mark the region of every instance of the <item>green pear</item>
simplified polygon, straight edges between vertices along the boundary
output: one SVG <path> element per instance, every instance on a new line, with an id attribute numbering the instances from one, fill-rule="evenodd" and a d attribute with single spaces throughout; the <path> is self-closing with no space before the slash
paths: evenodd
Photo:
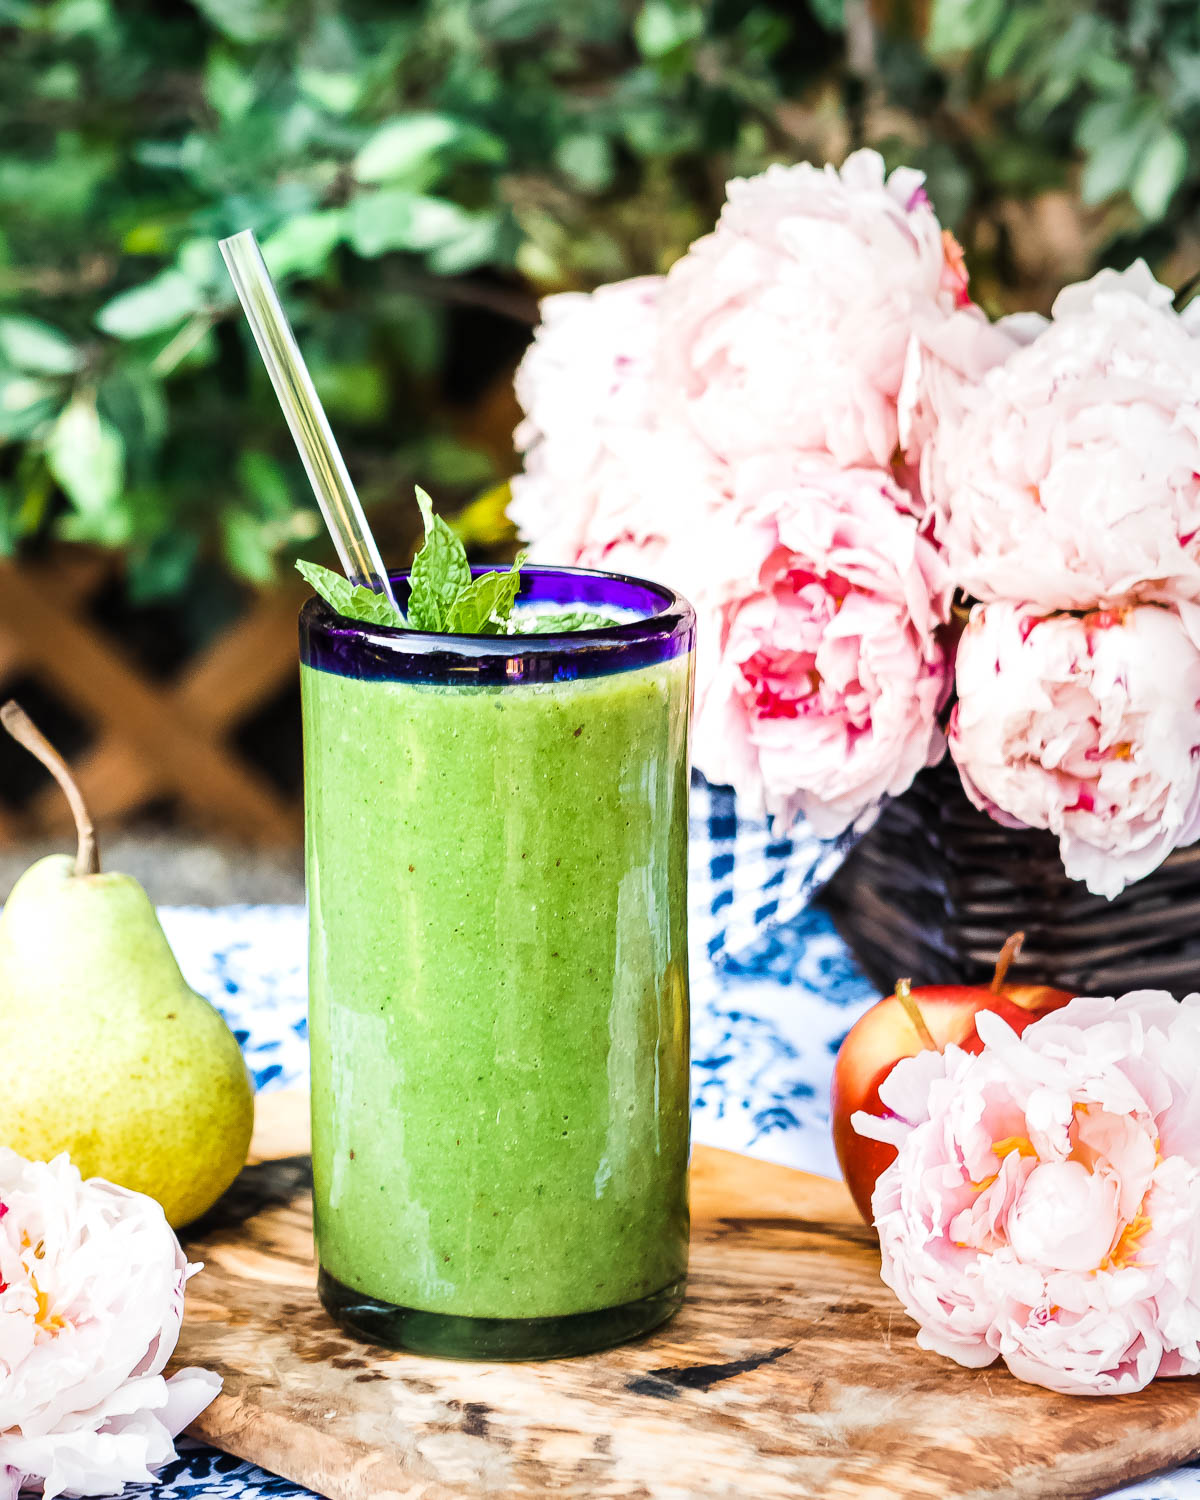
<path id="1" fill-rule="evenodd" d="M 0 1144 L 41 1161 L 66 1150 L 85 1177 L 99 1176 L 158 1199 L 174 1228 L 188 1223 L 209 1208 L 234 1180 L 246 1158 L 253 1122 L 253 1090 L 237 1041 L 216 1009 L 187 986 L 146 892 L 132 876 L 100 872 L 91 820 L 65 764 L 15 703 L 0 709 L 0 723 L 50 768 L 70 800 L 79 830 L 78 857 L 51 856 L 38 861 L 18 880 L 0 917 L 0 1049 L 5 1081 L 0 1093 Z"/>

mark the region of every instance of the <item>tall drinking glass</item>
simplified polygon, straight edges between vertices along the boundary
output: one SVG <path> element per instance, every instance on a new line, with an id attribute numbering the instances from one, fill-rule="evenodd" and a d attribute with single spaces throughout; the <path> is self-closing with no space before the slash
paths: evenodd
<path id="1" fill-rule="evenodd" d="M 671 1316 L 683 1299 L 688 1241 L 689 1030 L 686 943 L 688 741 L 695 620 L 690 605 L 669 591 L 633 578 L 533 567 L 524 571 L 517 608 L 604 609 L 623 622 L 572 634 L 489 637 L 437 635 L 349 622 L 315 598 L 301 612 L 309 902 L 315 1218 L 322 1300 L 341 1325 L 378 1343 L 425 1353 L 494 1359 L 545 1358 L 597 1350 L 643 1333 Z M 406 604 L 408 578 L 396 576 L 396 598 Z"/>

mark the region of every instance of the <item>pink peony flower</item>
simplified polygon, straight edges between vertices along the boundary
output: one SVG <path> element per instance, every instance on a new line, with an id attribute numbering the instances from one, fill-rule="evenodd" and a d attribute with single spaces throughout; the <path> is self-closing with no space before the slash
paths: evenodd
<path id="1" fill-rule="evenodd" d="M 925 474 L 952 573 L 962 588 L 982 599 L 1034 600 L 1047 609 L 1080 609 L 1132 599 L 1200 600 L 1200 342 L 1171 307 L 1172 294 L 1139 262 L 1122 274 L 1107 271 L 1058 295 L 1049 327 L 965 391 L 964 411 L 943 421 L 935 441 L 936 458 Z"/>
<path id="2" fill-rule="evenodd" d="M 721 523 L 678 544 L 670 557 L 699 614 L 694 757 L 710 781 L 732 784 L 747 815 L 767 812 L 789 822 L 802 811 L 820 836 L 837 834 L 875 806 L 882 796 L 902 792 L 921 768 L 939 759 L 945 746 L 935 718 L 947 683 L 947 665 L 935 630 L 945 617 L 949 582 L 935 550 L 903 508 L 905 497 L 887 472 L 863 469 L 842 470 L 818 456 L 791 454 L 748 460 L 740 466 L 732 504 Z"/>
<path id="3" fill-rule="evenodd" d="M 949 725 L 950 748 L 972 802 L 1004 824 L 1049 829 L 1058 839 L 1066 873 L 1109 898 L 1156 868 L 1171 850 L 1200 838 L 1200 656 L 1197 606 L 1183 606 L 1188 624 L 1174 610 L 1152 605 L 1073 616 L 1045 616 L 1032 607 L 997 602 L 976 607 L 959 645 L 956 670 L 958 700 Z"/>
<path id="4" fill-rule="evenodd" d="M 862 149 L 849 157 L 841 169 L 774 165 L 757 177 L 729 182 L 727 202 L 714 232 L 696 242 L 669 272 L 661 301 L 662 333 L 659 354 L 660 400 L 681 405 L 696 434 L 721 460 L 736 461 L 776 448 L 827 450 L 841 465 L 888 465 L 897 445 L 897 403 L 913 321 L 925 315 L 945 315 L 967 300 L 960 250 L 944 235 L 924 191 L 922 173 L 900 168 L 888 178 L 879 154 Z"/>
<path id="5" fill-rule="evenodd" d="M 1016 314 L 992 323 L 979 307 L 973 305 L 958 309 L 948 316 L 927 315 L 915 321 L 908 347 L 898 401 L 898 427 L 901 458 L 899 473 L 914 498 L 914 512 L 924 517 L 934 497 L 945 492 L 945 485 L 935 473 L 938 431 L 963 419 L 970 389 L 988 372 L 1038 335 L 1047 321 L 1036 314 Z"/>
<path id="6" fill-rule="evenodd" d="M 1142 991 L 1114 999 L 1078 999 L 1016 1035 L 999 1016 L 983 1011 L 977 1023 L 984 1050 L 972 1056 L 953 1046 L 900 1061 L 880 1089 L 885 1118 L 858 1113 L 852 1121 L 861 1134 L 896 1145 L 899 1155 L 878 1180 L 873 1201 L 884 1279 L 919 1325 L 919 1345 L 977 1369 L 1001 1358 L 1016 1377 L 1068 1394 L 1103 1395 L 1138 1391 L 1156 1377 L 1200 1374 L 1200 1111 L 1194 1082 L 1200 1063 L 1200 994 L 1178 1004 L 1166 992 Z"/>
<path id="7" fill-rule="evenodd" d="M 514 477 L 509 511 L 535 561 L 655 574 L 671 533 L 692 524 L 701 510 L 724 499 L 722 469 L 684 423 L 663 418 L 652 388 L 662 278 L 645 277 L 605 286 L 591 294 L 568 293 L 548 298 L 542 305 L 543 321 L 516 374 L 515 391 L 527 415 L 515 433 L 515 445 L 525 453 L 525 472 Z"/>
<path id="8" fill-rule="evenodd" d="M 186 1279 L 200 1267 L 188 1265 L 158 1203 L 97 1178 L 86 1182 L 64 1154 L 48 1164 L 28 1162 L 10 1150 L 0 1148 L 0 1496 L 14 1500 L 23 1480 L 42 1481 L 45 1495 L 112 1495 L 128 1483 L 153 1480 L 153 1470 L 174 1457 L 173 1437 L 213 1400 L 221 1386 L 219 1377 L 198 1369 L 183 1369 L 168 1380 L 161 1374 L 176 1344 L 182 1320 Z"/>

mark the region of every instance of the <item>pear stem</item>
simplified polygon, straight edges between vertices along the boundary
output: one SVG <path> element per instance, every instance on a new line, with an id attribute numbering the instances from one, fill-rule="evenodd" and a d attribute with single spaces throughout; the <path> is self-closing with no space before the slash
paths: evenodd
<path id="1" fill-rule="evenodd" d="M 924 1049 L 937 1051 L 941 1050 L 928 1025 L 918 1005 L 911 995 L 911 979 L 900 979 L 895 986 L 895 997 L 899 1002 L 913 1025 Z"/>
<path id="2" fill-rule="evenodd" d="M 54 778 L 66 796 L 75 821 L 78 839 L 75 872 L 78 877 L 98 874 L 100 870 L 99 851 L 93 823 L 82 793 L 65 760 L 14 699 L 0 707 L 0 723 L 11 736 L 41 762 Z"/>
<path id="3" fill-rule="evenodd" d="M 1000 994 L 1009 969 L 1019 954 L 1025 940 L 1025 933 L 1019 930 L 1008 937 L 998 957 L 990 987 L 991 993 Z"/>

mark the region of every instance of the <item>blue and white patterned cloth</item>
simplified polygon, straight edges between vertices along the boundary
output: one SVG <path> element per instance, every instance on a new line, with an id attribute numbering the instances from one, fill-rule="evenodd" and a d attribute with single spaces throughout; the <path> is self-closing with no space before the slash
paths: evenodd
<path id="1" fill-rule="evenodd" d="M 836 1169 L 829 1137 L 828 1091 L 834 1055 L 847 1029 L 875 998 L 824 914 L 810 906 L 767 931 L 746 912 L 752 886 L 737 880 L 743 846 L 739 837 L 732 869 L 723 859 L 694 885 L 693 1044 L 694 1139 L 701 1143 L 739 1150 L 812 1171 L 833 1175 Z M 295 907 L 164 910 L 163 923 L 189 981 L 219 1006 L 239 1036 L 260 1089 L 302 1085 L 307 1078 L 306 925 L 303 909 Z M 157 1500 L 263 1500 L 267 1497 L 308 1497 L 309 1491 L 230 1456 L 184 1441 L 179 1459 L 164 1470 Z M 776 886 L 781 906 L 803 905 L 804 844 L 768 850 L 766 836 L 750 847 L 747 869 L 758 863 L 761 899 L 764 863 L 785 870 Z M 1119 1491 L 1120 1500 L 1200 1500 L 1200 1465 Z M 738 915 L 710 959 L 709 948 L 722 912 Z M 726 817 L 718 793 L 700 809 L 703 819 Z M 816 847 L 816 858 L 828 861 L 840 857 L 826 845 Z M 734 896 L 716 906 L 716 924 L 712 904 L 724 889 Z M 712 859 L 735 850 L 718 848 Z"/>
<path id="2" fill-rule="evenodd" d="M 739 817 L 732 788 L 711 785 L 697 772 L 692 777 L 689 888 L 693 942 L 709 959 L 721 966 L 759 950 L 765 931 L 791 921 L 807 908 L 816 891 L 832 876 L 856 840 L 861 824 L 836 839 L 818 839 L 801 819 L 784 835 L 773 832 L 766 823 Z"/>

